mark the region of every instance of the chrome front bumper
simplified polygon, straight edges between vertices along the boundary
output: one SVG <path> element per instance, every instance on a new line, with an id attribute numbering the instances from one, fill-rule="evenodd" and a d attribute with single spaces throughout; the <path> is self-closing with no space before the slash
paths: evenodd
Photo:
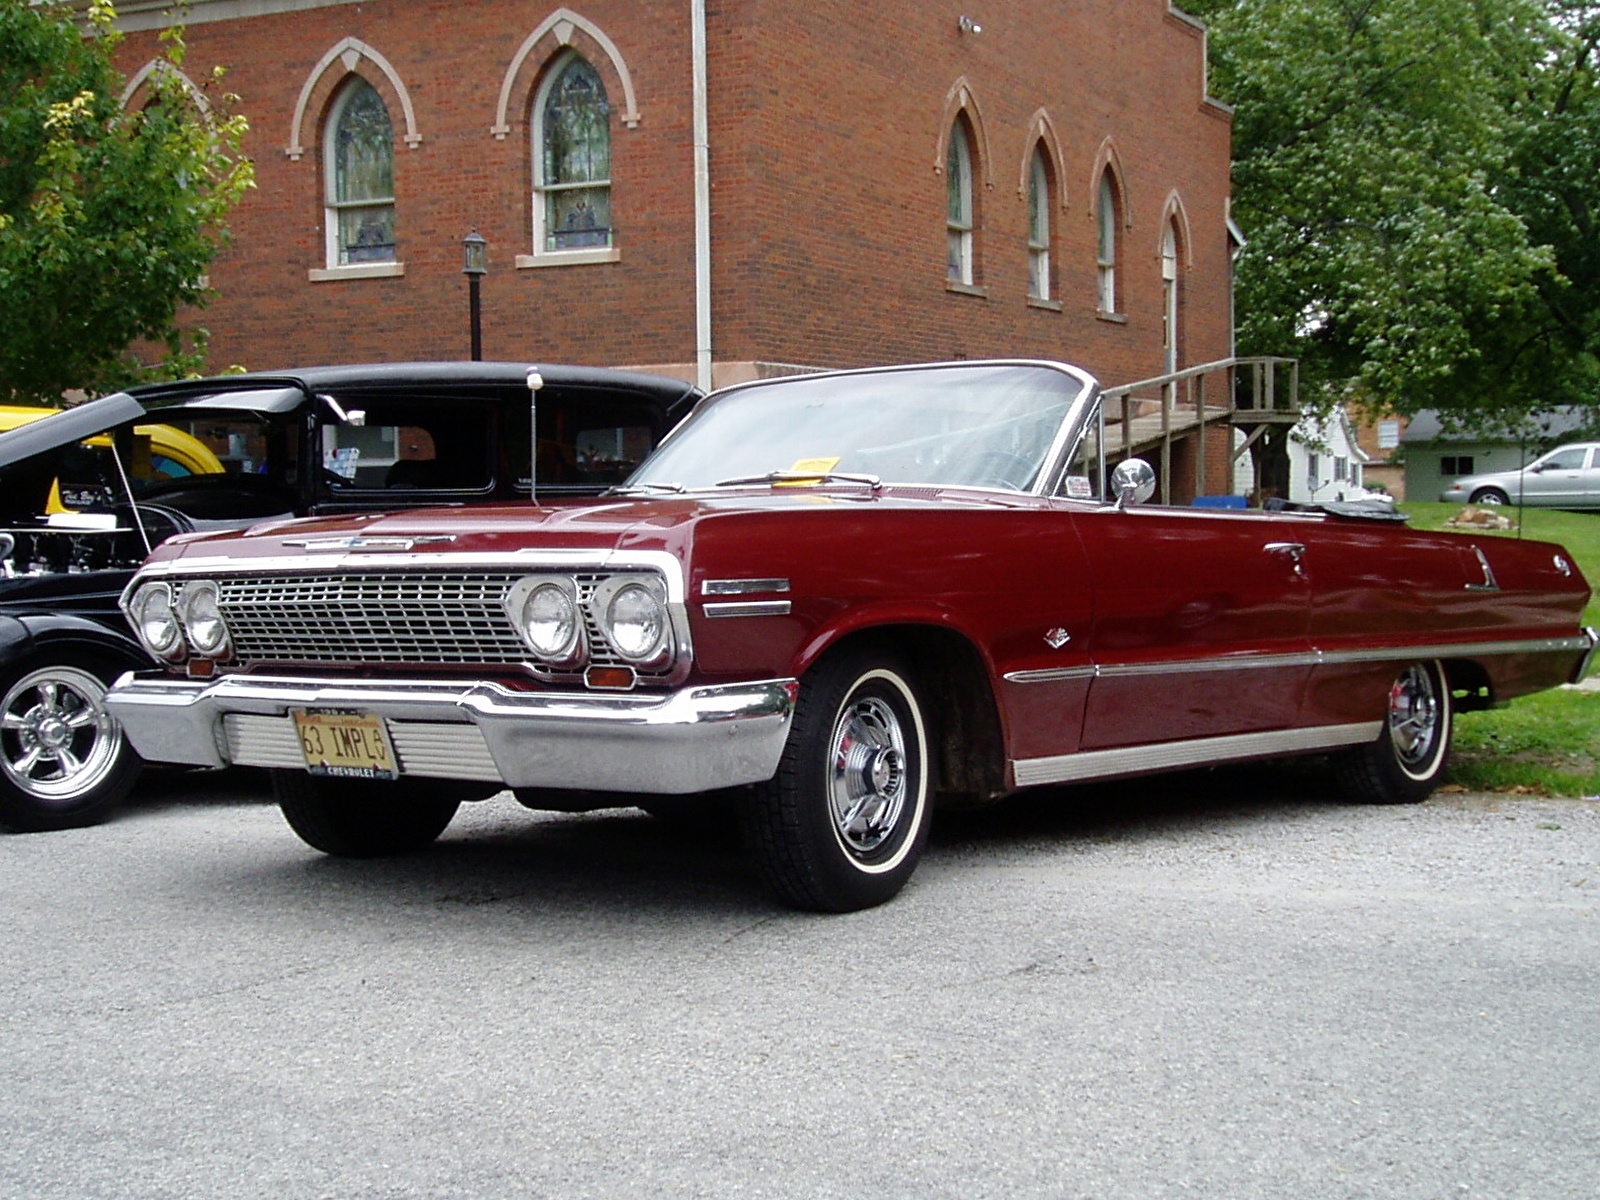
<path id="1" fill-rule="evenodd" d="M 153 762 L 214 766 L 247 765 L 305 769 L 290 713 L 294 709 L 354 709 L 385 719 L 402 774 L 496 782 L 508 787 L 543 787 L 663 794 L 682 794 L 763 781 L 775 774 L 789 729 L 797 683 L 787 679 L 687 688 L 663 695 L 521 692 L 486 682 L 452 686 L 433 681 L 379 681 L 237 676 L 201 681 L 127 673 L 112 687 L 105 702 L 140 755 Z"/>

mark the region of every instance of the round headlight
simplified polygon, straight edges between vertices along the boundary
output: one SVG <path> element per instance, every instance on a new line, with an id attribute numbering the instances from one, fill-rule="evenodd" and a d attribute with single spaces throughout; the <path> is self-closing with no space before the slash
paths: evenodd
<path id="1" fill-rule="evenodd" d="M 218 591 L 214 583 L 204 582 L 186 586 L 183 591 L 179 607 L 184 632 L 191 646 L 197 653 L 210 657 L 221 656 L 229 648 L 229 633 L 221 612 Z"/>
<path id="2" fill-rule="evenodd" d="M 172 607 L 172 593 L 167 583 L 146 583 L 135 593 L 129 605 L 129 609 L 133 624 L 142 644 L 156 657 L 171 659 L 181 656 L 183 645 L 182 629 Z"/>
<path id="3" fill-rule="evenodd" d="M 637 583 L 629 583 L 620 587 L 611 596 L 604 612 L 604 622 L 610 640 L 619 654 L 630 661 L 639 662 L 657 657 L 664 647 L 668 628 L 668 618 L 665 604 L 655 592 Z"/>
<path id="4" fill-rule="evenodd" d="M 521 582 L 507 598 L 507 609 L 523 642 L 541 659 L 558 666 L 574 666 L 583 655 L 582 626 L 574 587 L 568 580 L 530 578 Z"/>

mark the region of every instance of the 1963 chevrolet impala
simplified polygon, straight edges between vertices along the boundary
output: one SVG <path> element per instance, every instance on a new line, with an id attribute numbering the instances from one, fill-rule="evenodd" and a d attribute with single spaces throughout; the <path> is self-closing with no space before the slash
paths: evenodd
<path id="1" fill-rule="evenodd" d="M 316 849 L 356 857 L 417 849 L 438 837 L 462 802 L 509 788 L 529 807 L 668 806 L 705 792 L 735 809 L 761 873 L 781 898 L 801 908 L 848 911 L 888 900 L 911 876 L 936 806 L 980 803 L 1021 788 L 1285 754 L 1329 753 L 1352 797 L 1382 804 L 1428 795 L 1446 763 L 1453 715 L 1574 679 L 1585 669 L 1597 636 L 1577 623 L 1590 589 L 1562 548 L 1550 544 L 1422 533 L 1353 513 L 1228 511 L 1147 506 L 1149 467 L 1130 459 L 1108 475 L 1107 450 L 1121 441 L 1089 376 L 1063 364 L 998 361 L 803 376 L 729 389 L 706 400 L 626 483 L 601 501 L 288 521 L 237 534 L 174 537 L 137 574 L 122 601 L 135 630 L 167 671 L 122 677 L 107 702 L 141 754 L 157 761 L 270 766 L 288 823 Z"/>

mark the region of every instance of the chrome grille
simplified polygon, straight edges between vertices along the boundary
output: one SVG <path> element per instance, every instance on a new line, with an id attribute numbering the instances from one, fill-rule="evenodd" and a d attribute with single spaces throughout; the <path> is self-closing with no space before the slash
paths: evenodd
<path id="1" fill-rule="evenodd" d="M 220 601 L 238 659 L 250 662 L 443 663 L 521 663 L 530 656 L 501 607 L 506 591 L 523 573 L 367 572 L 220 578 Z"/>

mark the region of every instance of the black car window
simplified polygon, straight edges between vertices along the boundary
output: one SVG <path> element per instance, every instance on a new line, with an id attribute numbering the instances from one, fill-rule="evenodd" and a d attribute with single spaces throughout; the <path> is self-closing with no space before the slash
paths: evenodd
<path id="1" fill-rule="evenodd" d="M 580 489 L 590 491 L 624 481 L 666 432 L 659 407 L 623 393 L 609 393 L 588 389 L 545 388 L 538 395 L 539 452 L 537 485 L 542 490 Z M 529 443 L 527 407 L 508 406 L 503 454 L 504 467 L 517 490 L 526 493 L 528 484 Z"/>
<path id="2" fill-rule="evenodd" d="M 341 404 L 348 413 L 361 413 L 361 424 L 330 421 L 320 429 L 320 449 L 324 483 L 333 491 L 397 491 L 483 492 L 493 484 L 492 453 L 494 441 L 491 406 L 469 398 L 433 398 L 341 397 Z"/>

